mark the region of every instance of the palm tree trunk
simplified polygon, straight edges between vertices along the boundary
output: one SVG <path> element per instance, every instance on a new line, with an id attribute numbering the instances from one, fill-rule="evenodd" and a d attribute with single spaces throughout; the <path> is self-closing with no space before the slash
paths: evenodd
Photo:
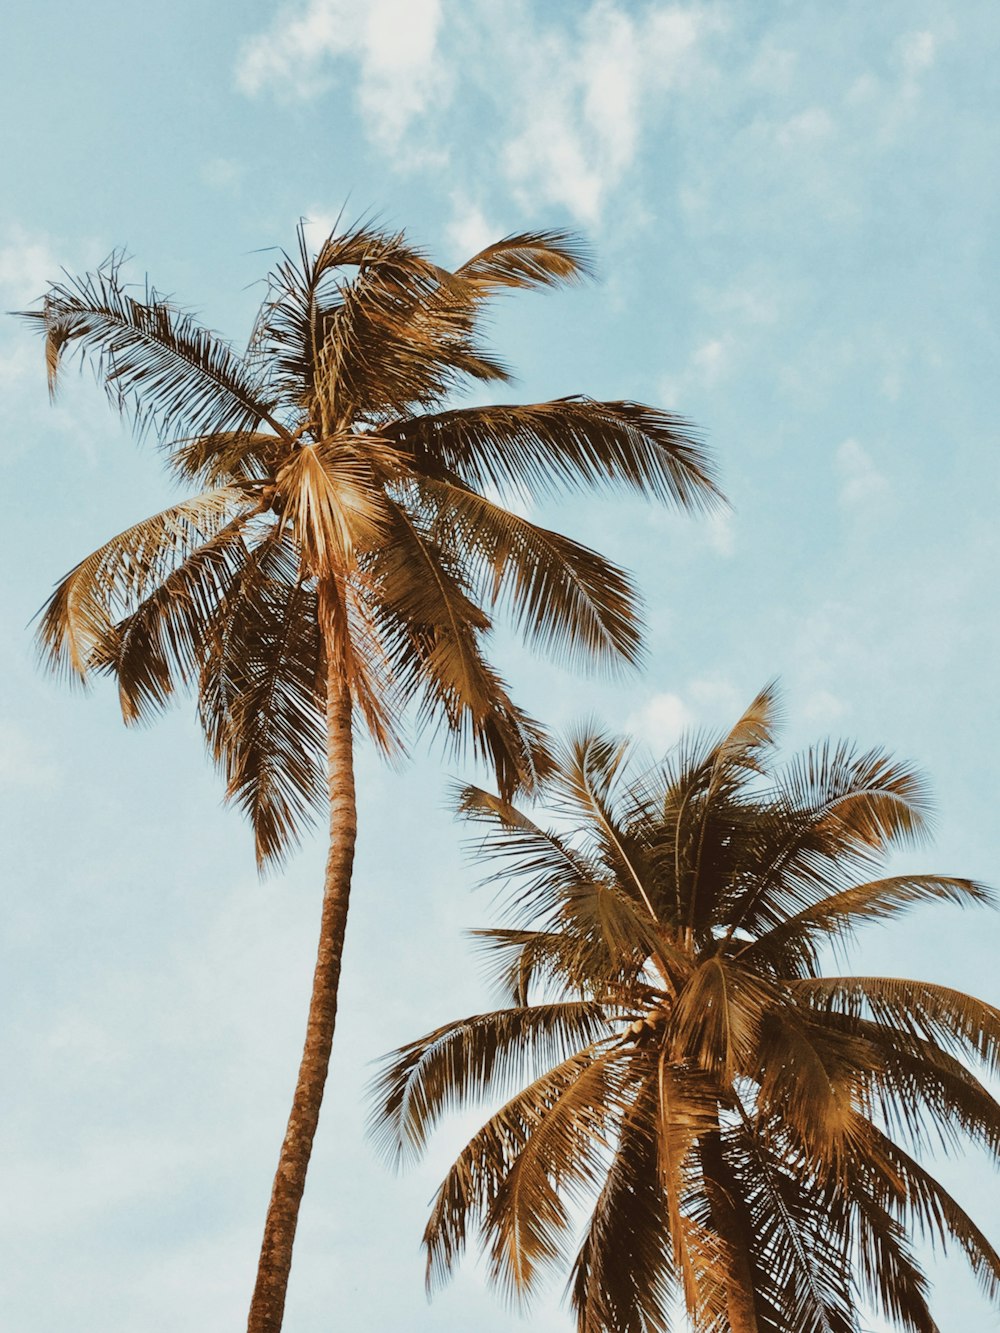
<path id="1" fill-rule="evenodd" d="M 338 987 L 348 908 L 357 826 L 353 761 L 351 696 L 335 655 L 329 653 L 327 718 L 328 728 L 328 775 L 330 806 L 330 847 L 326 866 L 319 946 L 308 1018 L 306 1038 L 290 1115 L 268 1208 L 256 1284 L 248 1319 L 248 1333 L 280 1333 L 299 1209 L 324 1092 L 335 1026 Z"/>
<path id="2" fill-rule="evenodd" d="M 699 1142 L 701 1163 L 714 1226 L 725 1246 L 728 1258 L 727 1303 L 731 1333 L 758 1333 L 754 1294 L 753 1274 L 750 1259 L 751 1221 L 722 1150 L 721 1133 L 717 1130 L 701 1137 Z"/>

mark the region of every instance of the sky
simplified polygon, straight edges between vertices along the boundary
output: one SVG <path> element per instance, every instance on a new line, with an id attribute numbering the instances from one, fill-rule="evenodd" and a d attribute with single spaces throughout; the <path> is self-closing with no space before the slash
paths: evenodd
<path id="1" fill-rule="evenodd" d="M 551 667 L 502 634 L 495 653 L 523 705 L 558 729 L 591 714 L 663 751 L 687 727 L 724 728 L 769 678 L 782 680 L 787 752 L 830 734 L 888 747 L 929 774 L 937 806 L 934 841 L 896 864 L 1000 882 L 997 703 L 1000 443 L 996 426 L 999 16 L 989 0 L 682 4 L 505 0 L 255 0 L 210 6 L 12 1 L 3 23 L 0 309 L 24 309 L 65 269 L 77 273 L 124 246 L 136 281 L 150 280 L 238 344 L 245 340 L 266 272 L 302 217 L 319 239 L 339 217 L 375 213 L 450 264 L 514 230 L 568 226 L 587 236 L 600 276 L 588 287 L 506 299 L 492 322 L 497 347 L 520 373 L 510 397 L 531 402 L 575 392 L 645 401 L 686 414 L 710 441 L 732 509 L 707 521 L 609 497 L 540 506 L 532 514 L 632 568 L 646 599 L 648 654 L 643 672 L 614 682 Z M 125 731 L 110 687 L 82 696 L 38 671 L 28 624 L 59 576 L 108 537 L 174 498 L 151 444 L 136 447 L 89 376 L 69 375 L 54 406 L 47 401 L 40 343 L 23 323 L 0 322 L 0 467 L 14 499 L 5 514 L 0 649 L 0 793 L 6 886 L 0 899 L 0 1255 L 0 1307 L 17 1332 L 242 1329 L 304 1026 L 322 878 L 323 837 L 310 838 L 282 873 L 258 880 L 249 834 L 204 754 L 188 700 L 148 730 Z M 447 793 L 464 768 L 422 745 L 398 773 L 359 752 L 360 839 L 331 1079 L 302 1212 L 285 1325 L 289 1333 L 350 1329 L 569 1333 L 559 1279 L 523 1322 L 490 1293 L 473 1255 L 433 1305 L 425 1302 L 419 1242 L 429 1198 L 477 1117 L 449 1121 L 422 1166 L 393 1177 L 365 1141 L 363 1091 L 377 1056 L 441 1023 L 489 1004 L 462 931 L 491 921 Z M 866 936 L 852 967 L 940 980 L 999 1004 L 996 915 L 948 909 Z M 942 1327 L 987 1330 L 998 1324 L 956 1255 L 932 1263 Z M 937 1164 L 976 1219 L 1000 1238 L 997 1184 L 972 1157 Z"/>

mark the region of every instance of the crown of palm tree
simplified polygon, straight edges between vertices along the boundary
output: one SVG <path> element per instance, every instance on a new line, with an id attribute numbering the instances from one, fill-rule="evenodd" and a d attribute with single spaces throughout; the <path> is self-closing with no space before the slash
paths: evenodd
<path id="1" fill-rule="evenodd" d="M 821 975 L 823 957 L 865 923 L 890 921 L 920 902 L 981 903 L 990 897 L 983 885 L 944 874 L 873 877 L 891 846 L 919 835 L 927 806 L 922 780 L 884 753 L 825 743 L 778 770 L 773 752 L 774 692 L 769 686 L 722 741 L 689 740 L 653 770 L 638 774 L 627 744 L 590 728 L 559 749 L 540 794 L 559 826 L 545 830 L 507 800 L 474 787 L 464 789 L 460 809 L 484 831 L 476 850 L 499 861 L 496 878 L 507 883 L 504 927 L 474 932 L 507 1005 L 439 1028 L 388 1057 L 373 1092 L 372 1132 L 397 1163 L 420 1151 L 442 1113 L 475 1097 L 509 1097 L 461 1152 L 438 1192 L 425 1234 L 429 1286 L 446 1277 L 478 1230 L 494 1282 L 516 1300 L 531 1294 L 543 1269 L 570 1267 L 570 1291 L 580 1333 L 646 1333 L 667 1328 L 671 1302 L 680 1294 L 695 1329 L 754 1333 L 858 1333 L 862 1299 L 906 1329 L 934 1333 L 926 1281 L 912 1249 L 910 1232 L 957 1243 L 991 1299 L 1000 1299 L 1000 1258 L 976 1224 L 913 1155 L 929 1144 L 968 1141 L 1000 1156 L 1000 1107 L 968 1066 L 1000 1069 L 1000 1010 L 951 989 L 917 980 Z"/>
<path id="2" fill-rule="evenodd" d="M 682 419 L 636 403 L 570 398 L 534 405 L 444 410 L 448 396 L 465 383 L 506 381 L 510 374 L 481 343 L 478 326 L 485 301 L 501 289 L 549 286 L 581 277 L 588 265 L 574 238 L 557 232 L 512 236 L 485 249 L 453 273 L 434 265 L 403 237 L 363 225 L 327 239 L 312 256 L 300 226 L 298 255 L 278 263 L 244 356 L 149 288 L 141 300 L 128 292 L 117 255 L 97 272 L 52 286 L 40 311 L 24 312 L 45 330 L 51 387 L 68 350 L 92 359 L 113 403 L 142 430 L 155 433 L 176 476 L 206 489 L 121 533 L 79 564 L 57 588 L 44 611 L 40 635 L 50 663 L 85 678 L 94 670 L 115 676 L 126 722 L 150 717 L 181 683 L 195 683 L 204 730 L 233 797 L 253 821 L 260 861 L 281 857 L 324 793 L 326 681 L 332 656 L 376 744 L 389 753 L 403 747 L 400 720 L 407 708 L 489 761 L 505 793 L 534 781 L 546 757 L 539 729 L 516 705 L 483 654 L 494 611 L 505 607 L 528 638 L 549 652 L 609 666 L 638 661 L 641 639 L 635 591 L 626 573 L 587 548 L 511 513 L 489 495 L 517 490 L 535 495 L 582 487 L 624 487 L 685 506 L 708 506 L 720 499 L 704 450 Z"/>

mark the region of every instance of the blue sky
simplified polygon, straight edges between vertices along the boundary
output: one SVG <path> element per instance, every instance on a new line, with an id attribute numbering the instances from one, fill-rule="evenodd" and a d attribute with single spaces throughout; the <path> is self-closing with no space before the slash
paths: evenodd
<path id="1" fill-rule="evenodd" d="M 643 675 L 615 684 L 554 670 L 503 638 L 496 652 L 527 707 L 558 727 L 592 711 L 663 748 L 687 725 L 724 726 L 772 675 L 784 681 L 789 748 L 832 732 L 887 746 L 925 768 L 937 794 L 936 841 L 899 863 L 1000 882 L 997 818 L 997 523 L 997 9 L 990 3 L 546 4 L 515 0 L 307 0 L 151 7 L 17 0 L 8 13 L 0 107 L 6 127 L 0 225 L 1 306 L 26 306 L 64 266 L 77 271 L 124 245 L 144 273 L 238 343 L 245 338 L 271 256 L 305 215 L 319 234 L 339 215 L 376 211 L 450 263 L 507 231 L 556 225 L 582 229 L 599 260 L 597 285 L 504 303 L 494 321 L 497 346 L 521 374 L 515 397 L 633 397 L 685 412 L 712 440 L 733 512 L 707 523 L 609 499 L 546 506 L 537 516 L 630 565 L 647 597 L 650 655 Z M 226 809 L 185 706 L 148 731 L 125 732 L 107 688 L 84 700 L 36 671 L 27 624 L 57 577 L 105 538 L 170 499 L 152 447 L 135 448 L 89 379 L 69 377 L 55 408 L 46 402 L 40 345 L 11 319 L 0 326 L 0 464 L 15 500 L 5 511 L 0 761 L 6 868 L 0 967 L 2 1308 L 18 1333 L 242 1328 L 266 1201 L 303 1029 L 322 870 L 322 842 L 309 843 L 284 874 L 257 881 L 247 829 Z M 430 1308 L 423 1298 L 419 1237 L 429 1196 L 472 1120 L 448 1127 L 425 1167 L 394 1180 L 363 1141 L 361 1097 L 370 1058 L 486 1000 L 460 932 L 489 919 L 446 803 L 450 768 L 425 751 L 401 774 L 360 755 L 361 839 L 332 1079 L 302 1216 L 287 1329 L 503 1330 L 520 1325 L 486 1290 L 473 1262 Z M 1000 1002 L 995 966 L 998 919 L 924 911 L 904 929 L 868 936 L 856 967 L 934 977 Z M 957 1257 L 939 1271 L 938 1310 L 945 1327 L 996 1327 Z M 1000 1235 L 996 1185 L 973 1160 L 941 1166 L 975 1216 Z M 568 1331 L 557 1284 L 524 1327 Z"/>

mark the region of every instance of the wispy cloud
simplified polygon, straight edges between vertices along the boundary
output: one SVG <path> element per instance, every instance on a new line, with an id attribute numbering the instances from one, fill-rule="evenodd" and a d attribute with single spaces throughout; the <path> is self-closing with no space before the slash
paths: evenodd
<path id="1" fill-rule="evenodd" d="M 869 507 L 888 496 L 890 492 L 889 482 L 876 465 L 868 451 L 856 439 L 848 438 L 838 447 L 834 462 L 840 479 L 839 500 L 845 508 L 856 511 Z"/>
<path id="2" fill-rule="evenodd" d="M 455 127 L 444 114 L 454 95 L 486 97 L 492 105 L 487 157 L 499 165 L 513 194 L 527 211 L 539 206 L 562 207 L 579 220 L 593 224 L 636 163 L 651 107 L 668 91 L 695 83 L 703 69 L 699 54 L 704 37 L 719 24 L 706 6 L 654 5 L 638 16 L 628 5 L 598 0 L 571 21 L 553 22 L 542 6 L 522 2 L 504 6 L 501 14 L 485 0 L 376 0 L 362 8 L 343 0 L 310 0 L 303 6 L 282 10 L 268 31 L 245 41 L 237 63 L 237 85 L 250 96 L 268 92 L 287 100 L 317 97 L 330 88 L 339 72 L 355 84 L 357 105 L 369 135 L 402 170 L 429 156 L 446 157 Z"/>
<path id="3" fill-rule="evenodd" d="M 654 693 L 625 719 L 625 729 L 659 755 L 674 746 L 684 733 L 699 727 L 708 727 L 714 730 L 732 726 L 749 702 L 749 697 L 743 698 L 729 678 L 719 675 L 710 675 L 690 680 L 682 691 L 667 691 Z"/>
<path id="4" fill-rule="evenodd" d="M 363 6 L 348 0 L 309 0 L 305 6 L 283 8 L 269 30 L 244 42 L 236 67 L 237 86 L 252 96 L 268 90 L 285 101 L 314 98 L 330 87 L 333 69 L 340 60 L 354 61 L 358 67 L 357 94 L 359 108 L 375 139 L 392 150 L 413 120 L 424 112 L 433 96 L 442 94 L 442 73 L 436 54 L 442 7 L 438 0 L 370 0 Z"/>

